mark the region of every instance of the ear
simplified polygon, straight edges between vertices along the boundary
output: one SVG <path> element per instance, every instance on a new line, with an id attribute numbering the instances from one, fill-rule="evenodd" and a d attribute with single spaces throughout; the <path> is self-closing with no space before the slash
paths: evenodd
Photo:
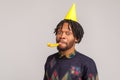
<path id="1" fill-rule="evenodd" d="M 75 43 L 78 43 L 78 39 L 75 38 Z"/>

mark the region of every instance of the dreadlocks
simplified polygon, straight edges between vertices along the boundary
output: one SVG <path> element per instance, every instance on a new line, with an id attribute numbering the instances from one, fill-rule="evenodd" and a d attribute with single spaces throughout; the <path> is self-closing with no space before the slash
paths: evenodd
<path id="1" fill-rule="evenodd" d="M 64 23 L 68 23 L 69 24 L 68 27 L 69 29 L 69 25 L 71 27 L 74 37 L 78 40 L 77 44 L 78 42 L 79 44 L 82 39 L 84 32 L 83 28 L 82 27 L 78 22 L 70 20 L 65 19 L 61 21 L 60 21 L 58 25 L 57 26 L 54 31 L 55 35 L 57 34 L 58 29 L 62 28 Z"/>

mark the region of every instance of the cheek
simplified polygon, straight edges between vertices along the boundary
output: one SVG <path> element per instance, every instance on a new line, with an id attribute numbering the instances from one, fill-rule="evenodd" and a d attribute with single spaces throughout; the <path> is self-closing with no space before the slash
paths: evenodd
<path id="1" fill-rule="evenodd" d="M 60 38 L 61 37 L 56 36 L 56 41 L 58 42 Z"/>
<path id="2" fill-rule="evenodd" d="M 60 35 L 56 35 L 56 39 L 58 40 L 62 38 L 61 37 Z"/>
<path id="3" fill-rule="evenodd" d="M 58 37 L 60 36 L 56 36 L 56 39 L 60 38 Z"/>
<path id="4" fill-rule="evenodd" d="M 68 42 L 71 43 L 71 42 L 74 43 L 76 42 L 76 39 L 73 37 L 72 37 L 68 39 Z"/>

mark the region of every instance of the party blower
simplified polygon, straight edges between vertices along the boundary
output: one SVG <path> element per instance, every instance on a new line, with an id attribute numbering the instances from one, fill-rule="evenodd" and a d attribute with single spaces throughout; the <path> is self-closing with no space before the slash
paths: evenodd
<path id="1" fill-rule="evenodd" d="M 53 48 L 51 47 L 56 47 L 60 45 L 57 43 L 48 43 L 47 46 Z"/>

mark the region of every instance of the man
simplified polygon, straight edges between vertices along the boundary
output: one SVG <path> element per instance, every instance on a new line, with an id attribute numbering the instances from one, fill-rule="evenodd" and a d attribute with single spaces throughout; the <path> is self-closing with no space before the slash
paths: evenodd
<path id="1" fill-rule="evenodd" d="M 84 32 L 82 27 L 77 21 L 75 11 L 75 4 L 73 4 L 72 8 L 71 8 L 69 13 L 68 11 L 68 14 L 65 19 L 60 22 L 55 29 L 56 41 L 59 45 L 57 46 L 58 52 L 49 56 L 47 59 L 45 66 L 45 71 L 44 80 L 98 80 L 98 75 L 96 66 L 94 61 L 90 58 L 86 56 L 81 53 L 78 52 L 75 48 L 75 44 L 80 42 L 83 36 Z"/>

